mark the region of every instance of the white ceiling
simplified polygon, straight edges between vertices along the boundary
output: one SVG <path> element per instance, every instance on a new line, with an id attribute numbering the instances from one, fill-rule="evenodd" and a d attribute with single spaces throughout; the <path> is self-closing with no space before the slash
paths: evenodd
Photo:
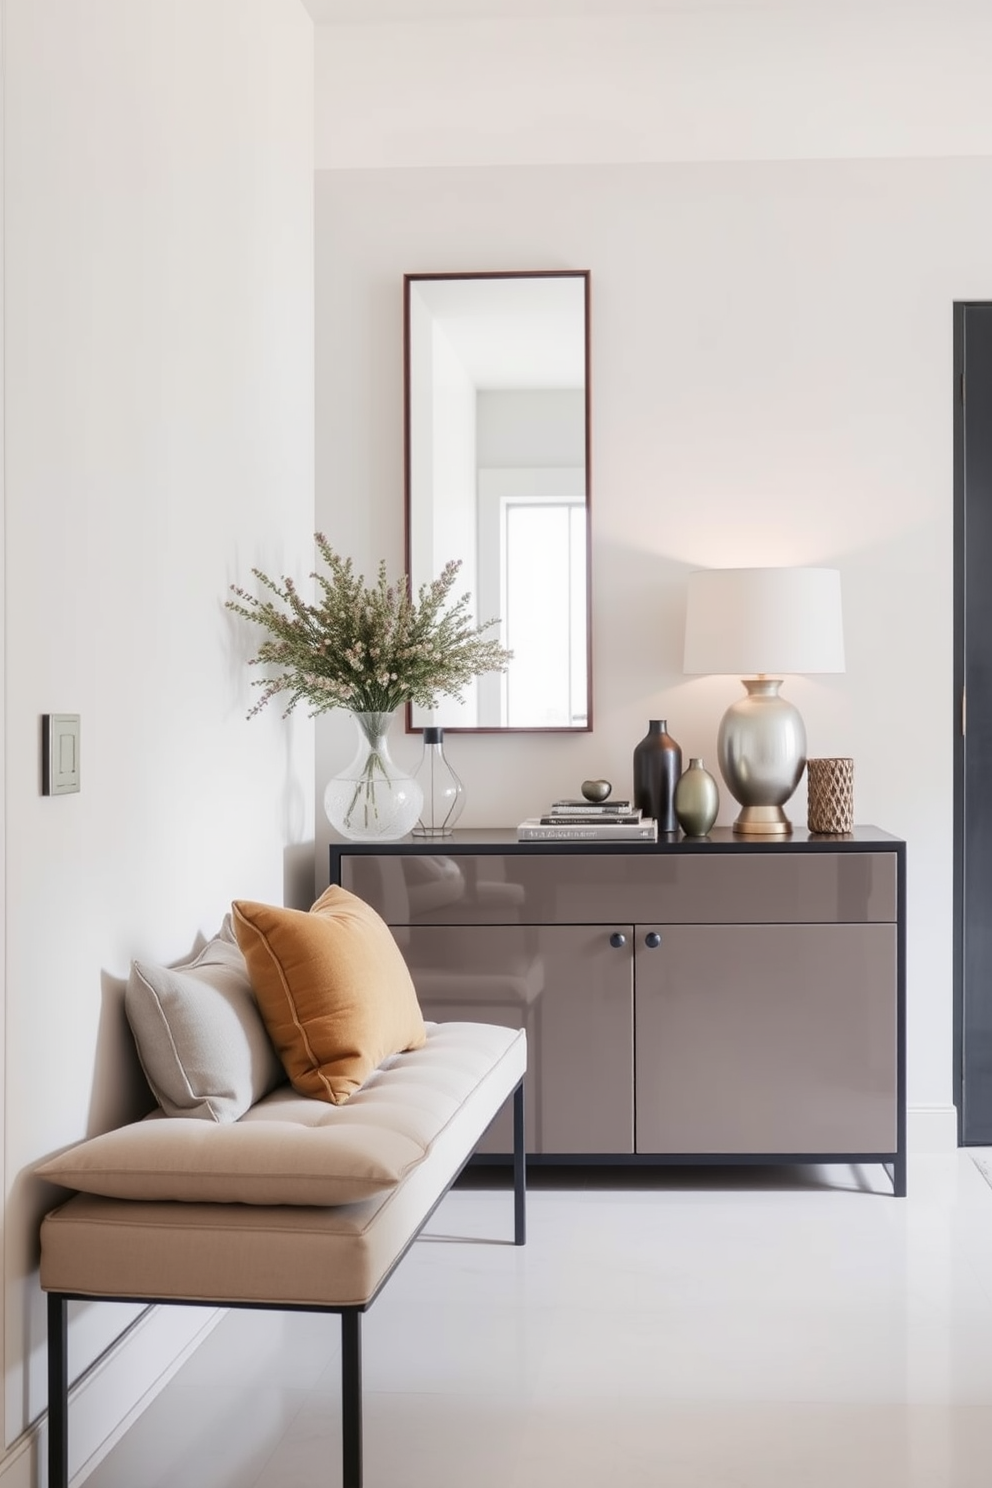
<path id="1" fill-rule="evenodd" d="M 685 11 L 738 11 L 750 9 L 814 9 L 865 8 L 865 0 L 301 0 L 317 23 L 365 23 L 372 24 L 442 20 L 468 20 L 514 18 L 551 19 L 558 17 L 596 16 L 621 18 L 625 15 L 649 14 Z M 883 5 L 902 7 L 907 0 L 868 0 L 873 8 Z"/>
<path id="2" fill-rule="evenodd" d="M 617 10 L 617 0 L 301 0 L 316 22 L 360 22 L 373 23 L 446 19 L 473 19 L 518 16 L 550 17 L 572 14 L 608 14 Z M 672 0 L 633 0 L 629 8 L 635 11 L 650 11 L 661 8 L 672 8 Z"/>

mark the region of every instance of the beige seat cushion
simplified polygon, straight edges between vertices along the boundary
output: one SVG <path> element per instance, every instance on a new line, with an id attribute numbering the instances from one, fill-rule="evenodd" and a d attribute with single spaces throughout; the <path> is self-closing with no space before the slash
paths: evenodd
<path id="1" fill-rule="evenodd" d="M 383 1111 L 394 1111 L 396 1125 L 419 1124 L 423 1112 L 434 1112 L 438 1127 L 424 1154 L 397 1183 L 359 1202 L 329 1206 L 158 1202 L 79 1195 L 53 1211 L 42 1223 L 41 1285 L 46 1289 L 90 1296 L 116 1296 L 313 1306 L 358 1305 L 369 1300 L 524 1074 L 527 1044 L 523 1032 L 475 1023 L 431 1024 L 424 1048 L 386 1061 L 361 1094 Z M 266 1106 L 286 1104 L 278 1091 L 238 1123 L 267 1122 Z M 200 1130 L 221 1134 L 231 1129 L 199 1123 Z"/>
<path id="2" fill-rule="evenodd" d="M 423 1018 L 410 974 L 388 926 L 369 905 L 346 890 L 332 884 L 308 913 L 244 900 L 232 904 L 235 928 L 266 1028 L 296 1091 L 337 1105 L 348 1100 L 383 1060 L 396 1052 L 420 1048 L 425 1038 Z"/>
<path id="3" fill-rule="evenodd" d="M 316 1126 L 275 1119 L 215 1126 L 191 1118 L 166 1118 L 139 1122 L 91 1139 L 40 1165 L 36 1175 L 70 1189 L 127 1199 L 255 1204 L 330 1205 L 354 1202 L 394 1185 L 422 1157 L 439 1121 L 438 1101 L 431 1109 L 412 1113 L 409 1130 L 398 1131 L 392 1123 L 348 1109 L 359 1121 Z M 319 1104 L 294 1094 L 296 1103 Z M 319 1103 L 322 1109 L 336 1115 L 338 1109 Z"/>
<path id="4" fill-rule="evenodd" d="M 356 1202 L 395 1185 L 423 1157 L 487 1068 L 484 1059 L 472 1050 L 472 1033 L 459 1044 L 457 1058 L 451 1032 L 435 1030 L 431 1054 L 392 1056 L 344 1106 L 329 1106 L 282 1087 L 255 1105 L 238 1122 L 221 1126 L 192 1119 L 168 1118 L 158 1114 L 75 1145 L 35 1168 L 37 1176 L 79 1191 L 126 1199 L 278 1205 L 335 1205 Z M 449 1066 L 438 1070 L 435 1056 L 443 1045 L 449 1050 Z"/>

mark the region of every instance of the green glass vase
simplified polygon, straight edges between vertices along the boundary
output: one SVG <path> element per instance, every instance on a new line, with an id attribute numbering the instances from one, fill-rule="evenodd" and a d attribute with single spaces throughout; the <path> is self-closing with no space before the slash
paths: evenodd
<path id="1" fill-rule="evenodd" d="M 705 769 L 701 757 L 690 758 L 689 765 L 676 784 L 674 795 L 674 807 L 679 824 L 687 837 L 706 837 L 715 822 L 719 808 L 719 791 L 714 777 Z"/>

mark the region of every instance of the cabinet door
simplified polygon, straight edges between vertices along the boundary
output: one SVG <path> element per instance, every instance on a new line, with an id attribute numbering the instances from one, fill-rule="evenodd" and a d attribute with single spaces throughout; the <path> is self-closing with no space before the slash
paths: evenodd
<path id="1" fill-rule="evenodd" d="M 408 962 L 425 1018 L 434 1021 L 475 1021 L 526 1028 L 528 1043 L 526 1090 L 527 1149 L 542 1154 L 603 1154 L 633 1152 L 633 1000 L 630 926 L 412 926 L 393 930 Z M 511 1152 L 512 1126 L 508 1111 L 501 1114 L 478 1149 L 484 1152 Z M 624 945 L 613 948 L 609 936 L 620 931 Z"/>
<path id="2" fill-rule="evenodd" d="M 890 1153 L 897 1144 L 897 1009 L 896 926 L 880 924 L 723 926 L 656 926 L 662 941 L 653 951 L 644 944 L 648 927 L 638 926 L 635 935 L 636 1024 L 636 1143 L 639 1153 Z"/>

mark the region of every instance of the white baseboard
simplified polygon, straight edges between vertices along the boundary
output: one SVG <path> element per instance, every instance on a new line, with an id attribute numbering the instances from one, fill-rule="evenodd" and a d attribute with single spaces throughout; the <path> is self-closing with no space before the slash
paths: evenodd
<path id="1" fill-rule="evenodd" d="M 949 1106 L 921 1106 L 907 1108 L 907 1153 L 938 1153 L 954 1151 L 958 1145 L 958 1123 L 956 1107 Z"/>
<path id="2" fill-rule="evenodd" d="M 80 1488 L 132 1423 L 153 1400 L 223 1316 L 222 1309 L 165 1306 L 148 1308 L 71 1389 L 69 1413 L 70 1488 Z M 47 1468 L 47 1415 L 22 1435 L 0 1462 L 0 1488 L 40 1488 Z"/>

